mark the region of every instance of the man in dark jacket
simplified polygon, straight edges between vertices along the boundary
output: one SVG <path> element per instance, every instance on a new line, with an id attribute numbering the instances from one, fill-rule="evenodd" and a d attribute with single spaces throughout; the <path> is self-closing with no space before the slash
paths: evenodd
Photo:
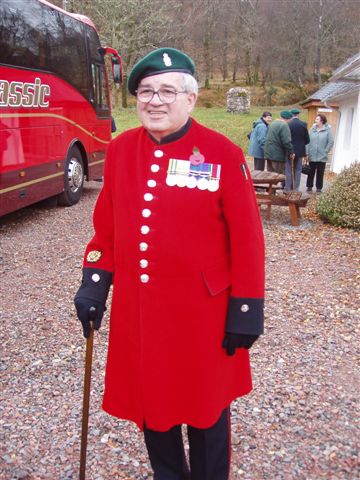
<path id="1" fill-rule="evenodd" d="M 285 172 L 286 178 L 285 187 L 285 191 L 293 190 L 298 191 L 300 183 L 302 166 L 302 159 L 306 154 L 306 146 L 310 140 L 307 128 L 307 124 L 299 119 L 300 110 L 296 108 L 291 110 L 293 117 L 288 124 L 291 132 L 291 140 L 295 155 L 293 162 L 289 159 L 286 160 L 285 165 Z"/>
<path id="2" fill-rule="evenodd" d="M 264 154 L 267 161 L 267 170 L 283 174 L 285 173 L 285 160 L 293 155 L 293 147 L 291 141 L 291 135 L 288 123 L 292 118 L 292 115 L 289 111 L 285 110 L 280 113 L 280 119 L 275 120 L 269 127 L 267 136 L 265 141 Z"/>

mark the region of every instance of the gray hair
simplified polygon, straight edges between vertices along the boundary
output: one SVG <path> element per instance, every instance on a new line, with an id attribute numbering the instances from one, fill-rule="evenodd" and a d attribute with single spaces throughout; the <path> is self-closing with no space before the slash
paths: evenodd
<path id="1" fill-rule="evenodd" d="M 193 93 L 198 94 L 199 88 L 197 80 L 191 75 L 186 73 L 182 73 L 183 79 L 183 86 L 184 90 L 188 93 Z"/>

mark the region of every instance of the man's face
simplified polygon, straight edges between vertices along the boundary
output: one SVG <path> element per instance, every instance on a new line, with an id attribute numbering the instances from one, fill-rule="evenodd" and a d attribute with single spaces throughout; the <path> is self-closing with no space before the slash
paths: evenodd
<path id="1" fill-rule="evenodd" d="M 149 102 L 144 103 L 137 99 L 137 111 L 141 122 L 151 135 L 159 141 L 164 137 L 179 130 L 187 121 L 190 113 L 194 107 L 197 97 L 195 93 L 184 93 L 182 75 L 177 72 L 168 72 L 143 78 L 138 85 L 138 89 L 150 89 L 156 91 L 160 89 L 165 89 L 183 93 L 177 94 L 174 102 L 170 104 L 160 100 L 159 96 L 156 93 Z"/>

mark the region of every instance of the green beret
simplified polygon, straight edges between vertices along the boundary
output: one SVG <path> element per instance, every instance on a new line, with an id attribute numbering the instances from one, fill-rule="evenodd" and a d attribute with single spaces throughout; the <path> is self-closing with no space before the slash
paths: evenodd
<path id="1" fill-rule="evenodd" d="M 281 111 L 280 114 L 281 118 L 287 119 L 291 119 L 293 116 L 291 112 L 287 110 L 283 110 L 285 111 Z"/>
<path id="2" fill-rule="evenodd" d="M 128 78 L 128 87 L 129 91 L 132 95 L 136 95 L 136 90 L 141 79 L 154 75 L 167 72 L 180 72 L 187 73 L 194 76 L 195 70 L 195 64 L 191 58 L 179 50 L 172 48 L 160 48 L 150 52 L 135 64 Z"/>
<path id="3" fill-rule="evenodd" d="M 297 108 L 293 108 L 295 109 L 290 110 L 291 114 L 296 115 L 301 113 L 301 111 Z"/>

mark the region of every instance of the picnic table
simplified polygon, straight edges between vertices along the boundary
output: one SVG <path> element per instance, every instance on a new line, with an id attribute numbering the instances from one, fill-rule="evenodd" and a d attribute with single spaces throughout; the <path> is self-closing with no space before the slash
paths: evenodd
<path id="1" fill-rule="evenodd" d="M 298 226 L 301 215 L 300 208 L 305 207 L 310 197 L 309 195 L 305 193 L 292 191 L 290 192 L 283 192 L 281 189 L 281 182 L 285 181 L 285 175 L 274 172 L 255 170 L 251 171 L 252 179 L 256 190 L 257 202 L 260 209 L 262 205 L 267 205 L 267 219 L 269 222 L 271 215 L 271 210 L 272 206 L 285 206 L 289 208 L 291 223 L 294 226 Z"/>

